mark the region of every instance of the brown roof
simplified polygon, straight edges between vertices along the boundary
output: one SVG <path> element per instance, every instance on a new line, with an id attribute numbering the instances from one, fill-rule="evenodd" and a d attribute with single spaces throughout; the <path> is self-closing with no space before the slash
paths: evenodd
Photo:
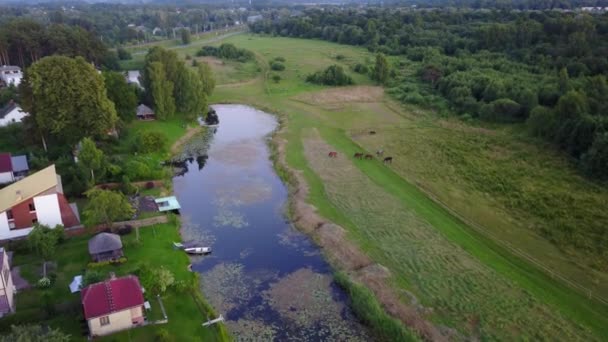
<path id="1" fill-rule="evenodd" d="M 136 115 L 139 116 L 150 115 L 154 115 L 154 113 L 152 109 L 147 106 L 143 104 L 140 104 L 137 108 L 137 110 Z"/>
<path id="2" fill-rule="evenodd" d="M 4 188 L 0 190 L 0 212 L 3 212 L 24 201 L 52 188 L 56 187 L 59 183 L 59 177 L 56 173 L 55 166 L 52 165 Z"/>
<path id="3" fill-rule="evenodd" d="M 89 254 L 96 254 L 113 251 L 120 249 L 122 249 L 122 244 L 120 236 L 116 234 L 108 233 L 100 233 L 95 236 L 88 241 Z"/>

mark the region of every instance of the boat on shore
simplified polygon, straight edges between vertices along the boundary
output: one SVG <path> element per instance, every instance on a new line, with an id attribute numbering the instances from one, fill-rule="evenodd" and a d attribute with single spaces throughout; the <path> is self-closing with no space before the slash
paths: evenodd
<path id="1" fill-rule="evenodd" d="M 187 253 L 189 254 L 202 255 L 211 253 L 212 251 L 211 247 L 191 247 L 189 248 L 184 248 L 183 250 Z"/>

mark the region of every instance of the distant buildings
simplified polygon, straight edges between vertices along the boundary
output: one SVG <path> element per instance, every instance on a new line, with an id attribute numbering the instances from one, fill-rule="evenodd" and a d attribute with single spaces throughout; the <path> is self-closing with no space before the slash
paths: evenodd
<path id="1" fill-rule="evenodd" d="M 10 66 L 4 65 L 6 66 L 0 66 L 0 79 L 4 84 L 8 86 L 12 84 L 15 86 L 19 86 L 23 76 L 23 74 L 20 67 L 16 66 Z"/>
<path id="2" fill-rule="evenodd" d="M 14 295 L 16 291 L 13 281 L 11 272 L 10 267 L 8 255 L 4 249 L 0 247 L 0 317 L 15 312 Z"/>
<path id="3" fill-rule="evenodd" d="M 84 317 L 87 322 L 91 336 L 102 336 L 138 326 L 143 325 L 145 320 L 144 313 L 144 300 L 142 288 L 137 277 L 132 275 L 119 278 L 113 277 L 106 281 L 93 284 L 81 290 L 81 300 L 84 313 Z"/>
<path id="4" fill-rule="evenodd" d="M 55 166 L 52 165 L 44 169 L 10 185 L 0 190 L 0 240 L 7 240 L 27 236 L 31 231 L 35 223 L 45 224 L 53 228 L 58 224 L 67 227 L 77 226 L 80 222 L 76 205 L 69 203 L 64 195 L 60 176 L 56 174 Z"/>
<path id="5" fill-rule="evenodd" d="M 131 71 L 127 71 L 127 74 L 126 78 L 128 83 L 130 84 L 134 84 L 141 88 L 143 88 L 142 87 L 140 83 L 140 71 L 136 70 L 129 70 Z"/>
<path id="6" fill-rule="evenodd" d="M 23 111 L 21 107 L 13 101 L 10 101 L 9 103 L 0 109 L 0 127 L 6 126 L 13 123 L 18 123 L 22 121 L 24 117 L 29 115 L 27 112 Z"/>
<path id="7" fill-rule="evenodd" d="M 252 16 L 248 16 L 247 19 L 247 23 L 252 24 L 250 23 L 254 23 L 263 19 L 262 15 L 254 15 Z"/>

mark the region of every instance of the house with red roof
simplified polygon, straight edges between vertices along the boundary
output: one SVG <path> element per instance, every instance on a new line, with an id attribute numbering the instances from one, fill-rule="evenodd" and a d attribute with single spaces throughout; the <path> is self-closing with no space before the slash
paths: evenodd
<path id="1" fill-rule="evenodd" d="M 118 278 L 114 277 L 103 282 L 92 284 L 81 290 L 81 298 L 85 319 L 87 322 L 91 336 L 101 336 L 143 325 L 145 320 L 144 313 L 144 302 L 143 291 L 138 278 L 132 275 Z"/>

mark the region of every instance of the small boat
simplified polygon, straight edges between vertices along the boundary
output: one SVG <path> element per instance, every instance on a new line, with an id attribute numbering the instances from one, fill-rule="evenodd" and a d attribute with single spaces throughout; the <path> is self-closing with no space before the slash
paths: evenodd
<path id="1" fill-rule="evenodd" d="M 211 247 L 192 247 L 190 248 L 184 248 L 184 251 L 189 254 L 199 254 L 197 255 L 208 254 L 212 252 Z"/>

